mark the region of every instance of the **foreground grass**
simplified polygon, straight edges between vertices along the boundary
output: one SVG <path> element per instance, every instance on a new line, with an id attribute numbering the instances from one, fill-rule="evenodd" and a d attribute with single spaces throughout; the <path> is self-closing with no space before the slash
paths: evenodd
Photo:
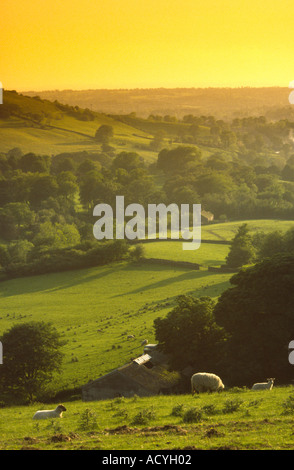
<path id="1" fill-rule="evenodd" d="M 67 409 L 62 419 L 39 421 L 32 420 L 32 416 L 37 409 L 53 408 L 55 406 L 35 404 L 30 406 L 5 408 L 1 410 L 0 437 L 0 450 L 9 449 L 50 449 L 79 450 L 96 449 L 107 450 L 198 449 L 294 449 L 293 407 L 286 409 L 285 402 L 292 403 L 289 398 L 293 397 L 293 386 L 287 387 L 276 387 L 271 391 L 254 392 L 247 389 L 228 390 L 220 394 L 203 394 L 198 396 L 184 395 L 159 396 L 143 398 L 136 397 L 85 403 L 80 401 L 65 403 Z M 187 423 L 187 417 L 194 415 L 194 421 Z"/>

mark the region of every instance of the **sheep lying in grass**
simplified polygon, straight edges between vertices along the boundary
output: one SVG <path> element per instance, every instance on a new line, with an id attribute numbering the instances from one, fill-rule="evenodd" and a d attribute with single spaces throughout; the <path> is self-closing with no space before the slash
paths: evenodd
<path id="1" fill-rule="evenodd" d="M 256 383 L 252 386 L 251 390 L 271 390 L 273 386 L 275 378 L 271 378 L 267 379 L 267 382 L 261 383 Z"/>
<path id="2" fill-rule="evenodd" d="M 61 418 L 62 416 L 63 411 L 66 411 L 65 405 L 59 404 L 56 408 L 55 410 L 42 410 L 38 411 L 34 414 L 33 419 L 38 419 L 57 418 Z"/>
<path id="3" fill-rule="evenodd" d="M 224 389 L 224 385 L 222 381 L 217 375 L 210 373 L 195 373 L 191 378 L 191 384 L 192 394 L 193 396 L 195 392 L 199 393 L 209 391 L 219 391 Z"/>

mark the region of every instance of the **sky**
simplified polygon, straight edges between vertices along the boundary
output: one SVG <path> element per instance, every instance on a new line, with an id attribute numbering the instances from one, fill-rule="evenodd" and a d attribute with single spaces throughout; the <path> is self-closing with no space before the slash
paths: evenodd
<path id="1" fill-rule="evenodd" d="M 293 24 L 294 0 L 110 0 L 1 0 L 0 11 L 0 79 L 4 88 L 20 91 L 66 89 L 80 89 L 155 88 L 273 86 L 288 86 L 294 79 L 294 57 Z"/>

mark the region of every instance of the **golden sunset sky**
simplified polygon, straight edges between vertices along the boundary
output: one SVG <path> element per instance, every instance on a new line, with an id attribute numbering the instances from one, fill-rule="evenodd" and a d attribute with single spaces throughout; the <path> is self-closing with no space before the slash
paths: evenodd
<path id="1" fill-rule="evenodd" d="M 19 91 L 61 89 L 124 88 L 246 86 L 287 86 L 294 78 L 294 0 L 92 0 L 0 0 L 0 80 L 5 88 Z"/>

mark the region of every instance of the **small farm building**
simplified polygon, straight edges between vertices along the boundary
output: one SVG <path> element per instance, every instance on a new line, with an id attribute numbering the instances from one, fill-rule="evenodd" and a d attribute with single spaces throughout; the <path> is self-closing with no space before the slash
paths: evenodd
<path id="1" fill-rule="evenodd" d="M 121 396 L 126 397 L 131 397 L 135 395 L 140 396 L 147 396 L 156 395 L 160 393 L 168 393 L 176 383 L 176 379 L 160 366 L 154 365 L 151 361 L 151 357 L 148 353 L 143 355 L 99 378 L 89 382 L 82 387 L 82 401 L 89 401 L 109 399 Z"/>

